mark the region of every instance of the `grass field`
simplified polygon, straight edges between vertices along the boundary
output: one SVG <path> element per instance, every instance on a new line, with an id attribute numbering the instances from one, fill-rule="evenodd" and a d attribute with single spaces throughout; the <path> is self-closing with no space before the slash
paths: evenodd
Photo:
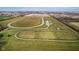
<path id="1" fill-rule="evenodd" d="M 12 26 L 19 27 L 30 27 L 35 26 L 41 24 L 42 20 L 41 21 L 41 17 L 35 16 L 25 16 L 24 18 L 12 24 Z M 28 24 L 29 24 L 29 25 L 28 26 Z"/>
<path id="2" fill-rule="evenodd" d="M 44 23 L 44 25 L 36 28 L 39 28 L 38 29 L 37 31 L 35 27 L 35 29 L 24 30 L 20 30 L 11 28 L 9 28 L 1 32 L 2 33 L 4 34 L 4 37 L 7 41 L 6 46 L 5 44 L 2 48 L 1 46 L 2 50 L 10 50 L 8 51 L 13 50 L 19 50 L 17 51 L 24 50 L 34 50 L 32 51 L 36 50 L 34 51 L 40 50 L 38 51 L 43 50 L 41 51 L 45 50 L 43 51 L 48 50 L 79 50 L 79 39 L 78 41 L 79 37 L 79 33 L 78 33 L 67 26 L 58 21 L 52 17 L 45 17 L 44 20 L 45 21 L 47 20 L 51 22 L 51 24 L 48 28 L 44 29 L 40 29 L 46 27 L 47 26 L 45 22 Z M 24 19 L 28 19 L 27 17 L 25 18 L 25 16 L 23 17 L 19 17 L 15 18 L 11 21 L 8 22 L 11 22 L 15 20 L 16 22 L 16 20 L 20 20 L 21 18 L 21 21 L 24 17 Z M 18 33 L 17 36 L 18 37 L 21 39 L 17 39 L 15 36 L 16 33 Z M 37 19 L 35 22 L 34 20 L 34 23 L 37 22 L 36 24 L 39 23 Z M 36 17 L 34 18 L 31 20 L 36 19 Z M 25 26 L 28 26 L 26 25 L 25 24 L 24 22 L 24 25 Z M 9 38 L 8 35 L 11 35 Z M 30 25 L 30 23 L 28 25 L 29 27 Z M 8 24 L 7 20 L 6 23 Z M 22 25 L 23 27 L 23 22 Z"/>

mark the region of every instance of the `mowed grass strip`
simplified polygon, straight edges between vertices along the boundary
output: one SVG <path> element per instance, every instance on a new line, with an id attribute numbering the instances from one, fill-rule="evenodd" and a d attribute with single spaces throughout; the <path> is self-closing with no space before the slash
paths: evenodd
<path id="1" fill-rule="evenodd" d="M 24 16 L 24 18 L 23 19 L 19 19 L 19 21 L 17 21 L 10 25 L 17 27 L 30 27 L 40 25 L 42 22 L 42 17 L 36 16 Z"/>

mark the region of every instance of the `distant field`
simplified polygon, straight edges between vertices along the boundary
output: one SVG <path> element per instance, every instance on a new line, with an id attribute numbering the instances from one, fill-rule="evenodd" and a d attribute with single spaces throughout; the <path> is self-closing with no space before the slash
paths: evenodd
<path id="1" fill-rule="evenodd" d="M 79 22 L 70 22 L 70 24 L 74 25 L 79 27 Z"/>
<path id="2" fill-rule="evenodd" d="M 4 19 L 9 18 L 9 16 L 0 16 L 0 19 Z"/>
<path id="3" fill-rule="evenodd" d="M 17 51 L 24 50 L 32 50 L 32 51 L 36 50 L 34 51 L 39 50 L 43 50 L 41 51 L 45 50 L 43 51 L 48 50 L 79 50 L 79 33 L 73 30 L 67 26 L 58 21 L 52 17 L 51 16 L 49 17 L 44 17 L 44 24 L 41 26 L 37 27 L 33 29 L 25 30 L 27 29 L 22 29 L 18 30 L 20 29 L 15 29 L 8 27 L 8 29 L 1 32 L 2 33 L 4 34 L 4 37 L 7 41 L 6 46 L 5 44 L 2 48 L 1 46 L 2 50 L 14 50 L 16 51 L 17 49 Z M 17 17 L 8 21 L 2 22 L 5 23 L 6 23 L 6 25 L 12 22 L 13 22 L 15 23 L 11 24 L 12 25 L 16 27 L 24 27 L 28 26 L 26 27 L 34 26 L 40 24 L 41 24 L 41 18 L 43 17 L 39 17 L 33 16 L 34 17 L 27 16 L 29 17 L 25 16 L 23 17 Z M 51 25 L 50 24 L 48 28 L 46 22 L 47 21 L 48 21 L 52 24 Z M 8 36 L 9 34 L 10 36 L 10 37 Z M 18 21 L 16 22 L 13 21 Z M 18 38 L 15 37 L 17 36 Z M 19 38 L 21 39 L 18 39 Z"/>
<path id="4" fill-rule="evenodd" d="M 0 20 L 5 20 L 13 17 L 9 16 L 0 16 Z"/>
<path id="5" fill-rule="evenodd" d="M 78 30 L 79 30 L 79 22 L 70 22 L 69 25 L 74 28 Z"/>

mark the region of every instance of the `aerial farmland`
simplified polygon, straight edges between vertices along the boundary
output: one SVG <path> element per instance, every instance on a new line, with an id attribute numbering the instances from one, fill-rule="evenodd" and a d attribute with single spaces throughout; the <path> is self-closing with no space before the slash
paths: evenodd
<path id="1" fill-rule="evenodd" d="M 59 13 L 58 14 L 54 13 L 49 12 L 51 13 L 46 12 L 42 13 L 43 12 L 39 13 L 41 12 L 37 13 L 39 12 L 34 12 L 26 13 L 28 12 L 21 13 L 17 12 L 19 13 L 16 13 L 16 17 L 15 14 L 15 13 L 11 15 L 8 15 L 8 16 L 4 14 L 2 15 L 0 15 L 0 50 L 3 51 L 78 51 L 79 49 L 79 31 L 78 33 L 79 27 L 79 23 L 78 21 L 74 22 L 76 21 L 72 21 L 68 20 L 70 21 L 65 20 L 68 16 L 71 17 L 70 15 L 66 15 L 64 14 L 65 16 L 65 19 L 64 17 L 63 19 L 64 16 L 61 15 L 64 15 Z M 59 15 L 61 17 L 56 17 Z"/>

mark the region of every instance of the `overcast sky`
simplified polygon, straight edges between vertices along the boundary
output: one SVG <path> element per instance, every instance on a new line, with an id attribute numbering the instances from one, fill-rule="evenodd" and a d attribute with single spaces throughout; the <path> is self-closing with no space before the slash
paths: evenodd
<path id="1" fill-rule="evenodd" d="M 79 7 L 0 7 L 0 11 L 60 11 L 73 12 L 74 11 L 75 12 L 79 12 Z"/>

